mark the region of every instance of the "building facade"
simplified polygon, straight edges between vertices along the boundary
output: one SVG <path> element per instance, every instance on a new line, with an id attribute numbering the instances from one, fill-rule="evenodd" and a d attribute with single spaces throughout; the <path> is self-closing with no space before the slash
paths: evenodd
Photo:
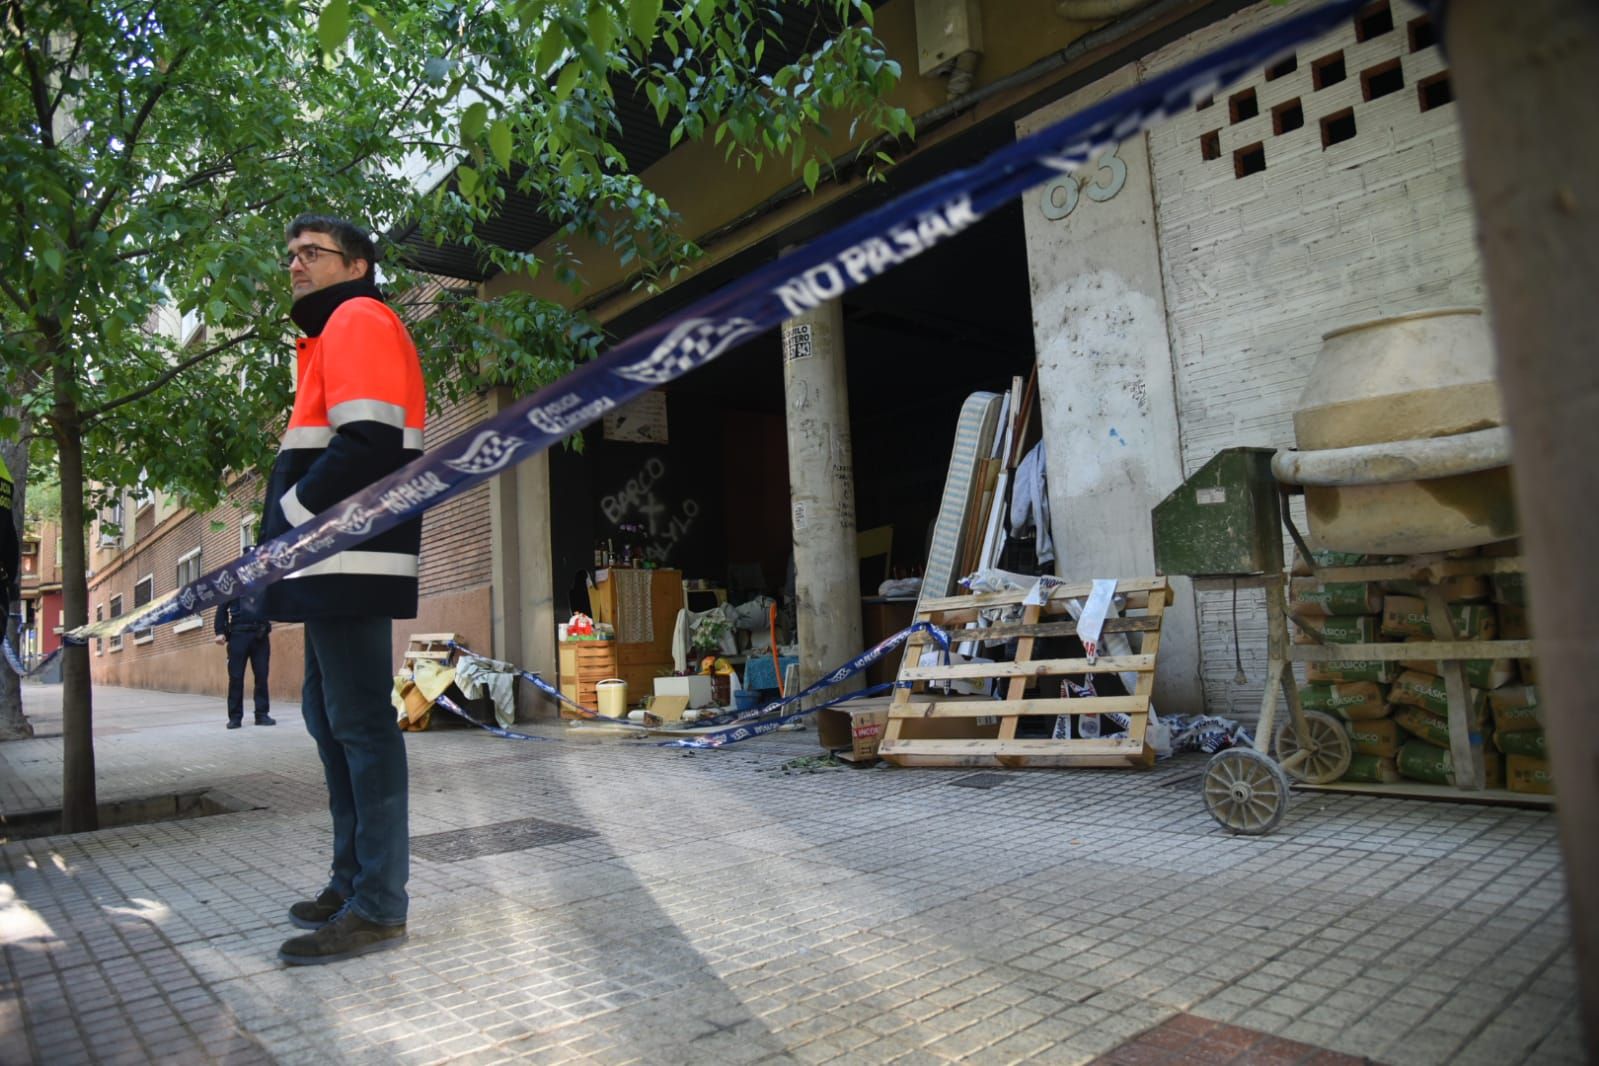
<path id="1" fill-rule="evenodd" d="M 960 400 L 1037 367 L 1059 574 L 1071 578 L 1151 575 L 1150 508 L 1221 447 L 1292 444 L 1291 412 L 1324 332 L 1352 321 L 1427 307 L 1482 304 L 1482 285 L 1446 66 L 1423 10 L 1405 0 L 1376 0 L 1348 24 L 1209 102 L 1107 152 L 1086 172 L 1032 191 L 949 248 L 902 266 L 844 299 L 858 526 L 895 525 L 893 563 L 921 564 L 929 494 L 936 499 Z M 585 448 L 540 454 L 425 517 L 420 618 L 396 625 L 396 658 L 409 632 L 456 631 L 474 645 L 553 677 L 556 624 L 572 609 L 595 546 L 642 522 L 663 563 L 712 579 L 752 567 L 777 588 L 795 536 L 781 451 L 786 410 L 777 340 L 768 336 L 669 387 L 660 408 L 670 438 L 653 443 L 590 430 Z M 1303 5 L 1177 0 L 1133 4 L 1108 24 L 1078 19 L 1071 1 L 960 4 L 976 32 L 974 81 L 954 86 L 948 64 L 923 63 L 939 3 L 898 0 L 879 9 L 875 27 L 906 72 L 894 98 L 918 119 L 918 139 L 888 174 L 888 193 L 910 187 L 1296 9 Z M 686 143 L 643 170 L 707 252 L 695 271 L 665 294 L 630 287 L 628 268 L 603 248 L 575 245 L 586 285 L 575 302 L 620 337 L 650 325 L 685 303 L 882 200 L 885 190 L 848 169 L 807 196 L 781 168 L 734 170 L 713 145 Z M 1179 602 L 1168 614 L 1156 706 L 1250 717 L 1258 705 L 1265 637 L 1258 605 L 1215 597 L 1194 597 L 1180 580 Z M 135 507 L 131 541 L 95 553 L 90 617 L 171 591 L 195 558 L 210 570 L 240 545 L 237 518 L 171 514 L 146 531 Z M 134 637 L 94 655 L 96 681 L 221 692 L 224 675 L 205 620 Z M 426 447 L 446 442 L 514 398 L 489 391 L 430 420 Z M 574 303 L 554 279 L 462 274 L 487 300 L 516 289 Z M 275 632 L 274 690 L 289 698 L 299 689 L 296 627 Z M 1251 684 L 1235 683 L 1235 641 Z"/>

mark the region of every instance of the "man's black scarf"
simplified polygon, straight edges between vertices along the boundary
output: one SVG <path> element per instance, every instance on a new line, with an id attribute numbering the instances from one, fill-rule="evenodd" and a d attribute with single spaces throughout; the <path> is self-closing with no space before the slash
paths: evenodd
<path id="1" fill-rule="evenodd" d="M 369 297 L 383 302 L 384 297 L 373 281 L 368 277 L 331 285 L 308 294 L 295 301 L 291 309 L 291 317 L 297 326 L 309 337 L 318 337 L 334 311 L 347 300 L 359 297 Z"/>

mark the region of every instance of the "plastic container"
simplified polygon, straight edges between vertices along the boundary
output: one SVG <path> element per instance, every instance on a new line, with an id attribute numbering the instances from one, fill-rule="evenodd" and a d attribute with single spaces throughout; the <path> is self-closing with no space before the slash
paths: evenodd
<path id="1" fill-rule="evenodd" d="M 627 682 L 617 677 L 598 681 L 595 686 L 599 713 L 608 717 L 619 718 L 625 717 L 627 713 Z"/>

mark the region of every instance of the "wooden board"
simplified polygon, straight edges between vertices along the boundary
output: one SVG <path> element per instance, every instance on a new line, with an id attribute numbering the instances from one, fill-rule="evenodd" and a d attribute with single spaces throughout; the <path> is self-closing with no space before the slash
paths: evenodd
<path id="1" fill-rule="evenodd" d="M 1354 793 L 1399 798 L 1406 798 L 1542 809 L 1553 809 L 1556 799 L 1556 795 L 1515 792 L 1505 789 L 1464 790 L 1454 785 L 1443 785 L 1412 781 L 1385 783 L 1335 782 L 1323 785 L 1312 785 L 1295 782 L 1295 791 L 1337 792 Z"/>
<path id="2" fill-rule="evenodd" d="M 954 645 L 981 637 L 1017 640 L 1013 662 L 918 666 L 919 655 L 908 654 L 898 678 L 909 686 L 897 689 L 889 705 L 889 718 L 878 754 L 885 760 L 904 766 L 1051 768 L 1092 767 L 1149 767 L 1155 760 L 1146 733 L 1164 609 L 1172 599 L 1166 578 L 1119 581 L 1117 591 L 1136 615 L 1108 619 L 1103 632 L 1126 634 L 1133 646 L 1133 654 L 1087 658 L 1033 659 L 1036 639 L 1076 633 L 1070 603 L 1088 597 L 1090 582 L 1058 586 L 1042 604 L 1023 604 L 1027 591 L 938 598 L 920 604 L 915 618 L 947 630 Z M 1022 717 L 1057 717 L 1117 713 L 1129 716 L 1126 739 L 1017 738 Z M 1090 698 L 1057 697 L 1064 676 L 1132 672 L 1138 677 L 1133 694 Z M 1006 698 L 997 700 L 944 694 L 930 685 L 954 680 L 1001 682 Z M 979 609 L 1020 608 L 1020 618 L 977 631 L 958 628 L 976 619 Z M 935 641 L 930 635 L 918 634 L 909 642 L 920 652 Z"/>

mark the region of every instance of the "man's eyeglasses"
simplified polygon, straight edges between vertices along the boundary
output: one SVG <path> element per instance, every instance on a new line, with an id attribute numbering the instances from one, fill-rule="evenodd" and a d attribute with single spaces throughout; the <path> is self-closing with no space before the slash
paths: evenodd
<path id="1" fill-rule="evenodd" d="M 295 260 L 298 259 L 307 266 L 312 265 L 322 253 L 344 256 L 342 250 L 313 245 L 304 245 L 298 249 L 288 253 L 280 258 L 280 265 L 286 269 L 292 266 Z"/>

